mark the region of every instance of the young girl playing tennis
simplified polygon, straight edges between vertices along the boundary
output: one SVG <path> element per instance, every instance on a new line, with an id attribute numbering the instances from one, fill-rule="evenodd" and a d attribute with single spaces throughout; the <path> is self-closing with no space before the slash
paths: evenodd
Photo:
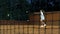
<path id="1" fill-rule="evenodd" d="M 45 19 L 43 12 L 43 10 L 40 10 L 40 16 L 41 26 L 39 27 L 45 27 L 46 25 L 44 21 Z"/>

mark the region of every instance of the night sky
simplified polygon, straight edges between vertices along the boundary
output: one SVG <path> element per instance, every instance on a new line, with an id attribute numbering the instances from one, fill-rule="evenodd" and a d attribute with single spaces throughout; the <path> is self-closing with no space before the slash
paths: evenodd
<path id="1" fill-rule="evenodd" d="M 47 0 L 0 0 L 0 20 L 27 20 L 31 12 L 32 13 L 36 11 L 37 12 L 41 9 L 45 10 L 46 12 L 51 11 L 49 12 L 56 11 L 60 11 L 60 0 L 49 0 L 51 1 Z M 25 12 L 28 11 L 28 13 Z"/>

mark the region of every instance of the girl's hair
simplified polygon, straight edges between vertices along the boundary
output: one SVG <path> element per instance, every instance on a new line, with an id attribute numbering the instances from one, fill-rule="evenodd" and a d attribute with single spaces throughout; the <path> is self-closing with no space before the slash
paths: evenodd
<path id="1" fill-rule="evenodd" d="M 41 9 L 44 13 L 46 11 L 42 9 Z"/>

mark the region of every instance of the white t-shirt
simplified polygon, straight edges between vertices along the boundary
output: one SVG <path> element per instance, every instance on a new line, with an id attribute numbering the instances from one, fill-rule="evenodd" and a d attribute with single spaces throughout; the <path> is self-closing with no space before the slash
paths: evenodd
<path id="1" fill-rule="evenodd" d="M 41 15 L 40 16 L 41 20 L 45 20 L 44 14 L 43 13 L 41 9 L 40 12 Z"/>

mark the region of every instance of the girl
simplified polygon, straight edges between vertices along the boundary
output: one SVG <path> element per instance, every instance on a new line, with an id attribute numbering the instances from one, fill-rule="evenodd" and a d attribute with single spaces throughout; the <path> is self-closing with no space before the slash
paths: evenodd
<path id="1" fill-rule="evenodd" d="M 43 10 L 40 10 L 40 16 L 41 26 L 39 27 L 45 27 L 46 25 L 44 22 L 45 18 L 43 12 Z"/>

